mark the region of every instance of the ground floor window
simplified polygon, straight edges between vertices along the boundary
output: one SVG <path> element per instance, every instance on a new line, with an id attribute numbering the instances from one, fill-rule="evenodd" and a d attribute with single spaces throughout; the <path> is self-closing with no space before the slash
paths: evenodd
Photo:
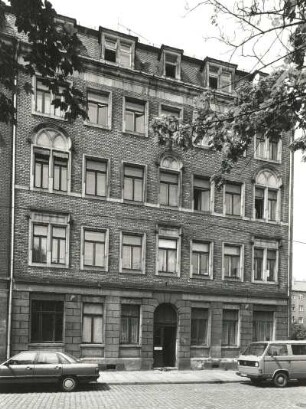
<path id="1" fill-rule="evenodd" d="M 274 313 L 270 311 L 267 312 L 263 311 L 254 311 L 253 316 L 253 341 L 266 341 L 273 340 L 273 333 Z"/>
<path id="2" fill-rule="evenodd" d="M 197 308 L 192 308 L 191 315 L 191 345 L 207 345 L 207 337 L 208 317 L 208 311 L 207 309 Z"/>
<path id="3" fill-rule="evenodd" d="M 102 343 L 103 335 L 103 308 L 102 304 L 92 303 L 83 303 L 83 315 L 82 338 L 82 342 L 87 343 Z"/>
<path id="4" fill-rule="evenodd" d="M 222 333 L 222 346 L 235 346 L 237 345 L 238 333 L 238 311 L 236 310 L 230 310 L 224 309 L 226 310 L 223 310 Z"/>
<path id="5" fill-rule="evenodd" d="M 140 313 L 140 309 L 139 305 L 121 304 L 121 317 L 120 340 L 120 344 L 139 344 L 139 329 Z"/>
<path id="6" fill-rule="evenodd" d="M 31 342 L 63 342 L 63 323 L 64 301 L 38 300 L 32 300 L 31 307 Z"/>

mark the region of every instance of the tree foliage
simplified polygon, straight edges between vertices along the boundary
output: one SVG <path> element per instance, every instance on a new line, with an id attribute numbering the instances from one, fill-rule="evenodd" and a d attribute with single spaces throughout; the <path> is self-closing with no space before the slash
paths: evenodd
<path id="1" fill-rule="evenodd" d="M 213 7 L 212 24 L 221 29 L 220 16 L 231 18 L 238 24 L 239 35 L 232 39 L 220 31 L 219 39 L 232 48 L 232 56 L 239 52 L 243 56 L 256 58 L 255 71 L 232 84 L 235 91 L 231 102 L 226 104 L 226 112 L 214 109 L 223 90 L 211 90 L 204 93 L 196 103 L 197 115 L 191 123 L 183 124 L 176 118 L 158 118 L 152 121 L 152 129 L 159 138 L 161 144 L 182 146 L 187 149 L 203 138 L 208 139 L 209 148 L 222 153 L 221 168 L 215 178 L 221 185 L 224 174 L 229 173 L 248 148 L 253 143 L 254 135 L 258 134 L 271 139 L 283 138 L 284 133 L 294 129 L 301 129 L 302 135 L 291 144 L 291 149 L 306 151 L 306 131 L 305 92 L 306 76 L 304 68 L 306 45 L 306 0 L 281 0 L 273 2 L 267 2 L 263 0 L 245 0 L 233 1 L 205 0 L 192 7 L 191 11 L 207 6 Z M 277 41 L 283 52 L 267 62 L 265 58 Z M 266 68 L 281 61 L 283 66 L 275 68 L 269 75 L 258 72 L 258 68 Z"/>
<path id="2" fill-rule="evenodd" d="M 0 101 L 0 122 L 14 122 L 15 111 L 12 99 L 12 93 L 21 92 L 16 79 L 19 74 L 25 74 L 27 78 L 31 78 L 37 73 L 43 77 L 45 83 L 55 96 L 52 104 L 64 111 L 66 119 L 74 119 L 79 116 L 86 118 L 87 114 L 84 108 L 85 102 L 82 92 L 72 85 L 67 86 L 67 81 L 74 71 L 82 71 L 82 61 L 80 56 L 83 46 L 73 25 L 61 20 L 48 0 L 9 0 L 10 7 L 8 7 L 0 0 L 0 26 L 2 34 L 0 38 L 0 82 L 1 86 Z M 32 93 L 32 82 L 27 80 L 22 88 L 28 93 Z M 12 33 L 12 25 L 16 31 Z"/>
<path id="3" fill-rule="evenodd" d="M 304 325 L 294 323 L 296 324 L 292 324 L 291 329 L 291 339 L 296 340 L 302 340 L 306 339 L 306 328 Z"/>

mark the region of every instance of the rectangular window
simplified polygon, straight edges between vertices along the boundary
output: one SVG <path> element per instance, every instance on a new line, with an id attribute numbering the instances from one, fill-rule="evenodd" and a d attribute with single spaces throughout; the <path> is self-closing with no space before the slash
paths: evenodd
<path id="1" fill-rule="evenodd" d="M 49 185 L 49 167 L 50 153 L 47 149 L 42 151 L 34 151 L 34 188 L 48 189 Z"/>
<path id="2" fill-rule="evenodd" d="M 160 115 L 163 116 L 173 116 L 177 118 L 180 118 L 181 116 L 181 109 L 175 107 L 169 106 L 162 104 L 160 110 Z"/>
<path id="3" fill-rule="evenodd" d="M 263 219 L 264 217 L 264 189 L 255 187 L 255 218 L 258 219 Z"/>
<path id="4" fill-rule="evenodd" d="M 178 251 L 177 246 L 177 239 L 172 239 L 160 238 L 158 245 L 158 259 L 159 263 L 158 268 L 159 272 L 166 273 L 175 273 L 177 264 L 177 255 Z"/>
<path id="5" fill-rule="evenodd" d="M 227 278 L 239 278 L 240 276 L 241 251 L 241 247 L 240 246 L 236 246 L 224 245 L 224 277 Z"/>
<path id="6" fill-rule="evenodd" d="M 228 215 L 233 215 L 240 216 L 241 214 L 241 185 L 231 184 L 226 183 L 225 188 L 225 213 Z"/>
<path id="7" fill-rule="evenodd" d="M 200 178 L 198 177 L 194 177 L 194 181 L 193 185 L 194 193 L 193 197 L 194 201 L 194 210 L 203 211 L 210 211 L 210 196 L 211 192 L 210 187 L 210 183 L 209 179 Z"/>
<path id="8" fill-rule="evenodd" d="M 31 305 L 31 342 L 63 342 L 63 323 L 64 301 L 36 300 L 32 300 Z"/>
<path id="9" fill-rule="evenodd" d="M 281 159 L 281 150 L 280 152 L 281 144 L 281 140 L 276 138 L 269 138 L 265 136 L 258 134 L 260 135 L 256 135 L 256 145 L 255 156 L 260 159 L 268 160 L 273 161 L 280 161 Z"/>
<path id="10" fill-rule="evenodd" d="M 33 160 L 34 164 L 33 173 L 33 187 L 43 189 L 54 191 L 67 192 L 68 190 L 68 183 L 69 175 L 68 171 L 69 167 L 69 153 L 60 152 L 53 150 L 44 149 L 38 148 L 33 148 Z"/>
<path id="11" fill-rule="evenodd" d="M 180 78 L 180 56 L 177 54 L 165 52 L 164 55 L 164 75 L 169 78 L 173 78 L 178 79 Z"/>
<path id="12" fill-rule="evenodd" d="M 68 231 L 69 216 L 54 215 L 48 214 L 33 213 L 31 217 L 31 234 L 30 261 L 31 263 L 47 265 L 67 265 L 68 261 L 68 245 L 67 241 L 69 236 Z"/>
<path id="13" fill-rule="evenodd" d="M 90 195 L 94 196 L 105 197 L 107 192 L 107 161 L 101 161 L 89 159 L 86 159 L 86 170 L 85 191 L 86 195 Z"/>
<path id="14" fill-rule="evenodd" d="M 139 167 L 128 165 L 124 165 L 124 179 L 123 198 L 127 200 L 142 202 L 144 199 L 144 167 Z"/>
<path id="15" fill-rule="evenodd" d="M 82 343 L 90 343 L 101 344 L 103 341 L 103 305 L 95 303 L 83 303 L 83 310 L 82 333 Z"/>
<path id="16" fill-rule="evenodd" d="M 191 345 L 194 346 L 207 345 L 208 325 L 208 311 L 207 309 L 197 308 L 192 308 L 191 313 Z"/>
<path id="17" fill-rule="evenodd" d="M 143 237 L 141 236 L 126 234 L 124 233 L 122 236 L 122 268 L 129 270 L 134 270 L 138 271 L 143 269 L 142 263 L 143 245 Z"/>
<path id="18" fill-rule="evenodd" d="M 99 125 L 103 127 L 110 127 L 109 115 L 110 109 L 110 93 L 100 93 L 96 92 L 88 91 L 87 96 L 87 103 L 89 122 L 93 124 Z"/>
<path id="19" fill-rule="evenodd" d="M 62 95 L 64 88 L 59 86 L 59 95 L 54 95 L 49 89 L 47 85 L 46 81 L 36 78 L 35 101 L 35 111 L 38 113 L 64 118 L 65 114 L 66 113 L 59 108 L 55 108 L 52 102 L 56 97 L 64 101 L 64 97 Z"/>
<path id="20" fill-rule="evenodd" d="M 208 78 L 208 84 L 209 88 L 221 91 L 222 92 L 230 93 L 232 89 L 232 72 L 222 67 L 210 64 L 209 63 Z"/>
<path id="21" fill-rule="evenodd" d="M 146 103 L 143 101 L 136 100 L 129 98 L 125 98 L 125 105 L 124 120 L 125 124 L 124 129 L 125 132 L 129 132 L 141 134 L 145 134 L 146 128 Z"/>
<path id="22" fill-rule="evenodd" d="M 104 36 L 104 58 L 106 61 L 119 64 L 125 67 L 132 67 L 132 52 L 133 48 L 131 43 L 122 39 L 109 36 Z"/>
<path id="23" fill-rule="evenodd" d="M 273 340 L 273 328 L 274 316 L 273 312 L 255 311 L 253 313 L 253 341 L 269 341 Z"/>
<path id="24" fill-rule="evenodd" d="M 56 227 L 52 226 L 51 231 L 52 231 L 52 235 L 51 239 L 52 241 L 51 262 L 53 264 L 65 264 L 66 262 L 66 227 Z"/>
<path id="25" fill-rule="evenodd" d="M 93 231 L 84 229 L 84 234 L 84 266 L 89 266 L 105 268 L 106 266 L 106 232 Z"/>
<path id="26" fill-rule="evenodd" d="M 304 307 L 305 306 L 301 305 L 299 307 L 299 312 L 303 312 L 304 311 Z"/>
<path id="27" fill-rule="evenodd" d="M 301 324 L 303 324 L 303 317 L 299 317 L 298 319 L 298 323 Z"/>
<path id="28" fill-rule="evenodd" d="M 293 355 L 306 355 L 306 344 L 292 344 L 291 346 Z"/>
<path id="29" fill-rule="evenodd" d="M 35 224 L 33 226 L 33 236 L 32 257 L 32 262 L 35 263 L 47 263 L 47 246 L 48 230 L 48 226 Z"/>
<path id="30" fill-rule="evenodd" d="M 178 206 L 179 198 L 179 174 L 175 173 L 166 172 L 161 170 L 160 173 L 160 204 L 167 206 Z"/>
<path id="31" fill-rule="evenodd" d="M 54 152 L 53 163 L 53 190 L 56 191 L 60 191 L 65 192 L 67 191 L 68 179 L 68 154 L 55 154 Z"/>
<path id="32" fill-rule="evenodd" d="M 136 305 L 122 304 L 121 307 L 121 316 L 120 339 L 120 344 L 139 344 L 139 335 L 140 313 L 140 306 Z"/>
<path id="33" fill-rule="evenodd" d="M 210 261 L 210 243 L 192 242 L 192 275 L 209 276 L 210 274 L 210 267 L 209 269 Z"/>
<path id="34" fill-rule="evenodd" d="M 253 260 L 254 279 L 255 281 L 270 282 L 277 282 L 278 256 L 278 246 L 276 242 L 271 242 L 260 240 L 256 240 L 254 248 L 254 262 Z"/>
<path id="35" fill-rule="evenodd" d="M 277 191 L 275 190 L 268 189 L 268 220 L 273 221 L 277 220 L 276 219 L 277 200 Z"/>
<path id="36" fill-rule="evenodd" d="M 237 346 L 238 342 L 237 343 L 238 333 L 238 311 L 236 310 L 225 310 L 227 309 L 223 310 L 222 331 L 222 346 Z"/>

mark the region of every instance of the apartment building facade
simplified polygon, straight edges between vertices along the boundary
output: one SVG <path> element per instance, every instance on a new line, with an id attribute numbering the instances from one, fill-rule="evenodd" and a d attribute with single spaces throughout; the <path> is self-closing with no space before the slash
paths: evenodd
<path id="1" fill-rule="evenodd" d="M 293 324 L 301 324 L 305 326 L 306 322 L 306 282 L 302 281 L 294 280 L 292 285 L 291 302 L 291 319 Z"/>
<path id="2" fill-rule="evenodd" d="M 241 349 L 253 340 L 282 339 L 288 336 L 288 249 L 290 165 L 287 134 L 279 142 L 259 137 L 227 178 L 221 190 L 216 189 L 210 178 L 220 167 L 220 154 L 210 151 L 205 140 L 187 152 L 177 148 L 170 150 L 160 145 L 150 128 L 151 119 L 164 114 L 178 116 L 183 121 L 190 121 L 194 114 L 194 98 L 210 87 L 216 93 L 216 109 L 226 109 L 226 105 L 235 95 L 234 85 L 247 74 L 233 65 L 209 57 L 203 61 L 185 56 L 182 50 L 167 46 L 158 48 L 140 43 L 136 37 L 102 28 L 94 30 L 79 26 L 71 19 L 65 20 L 76 27 L 86 50 L 84 54 L 85 71 L 71 78 L 71 82 L 87 95 L 89 120 L 78 119 L 72 123 L 65 120 L 62 113 L 51 105 L 52 96 L 39 74 L 33 79 L 34 95 L 18 94 L 17 101 L 15 206 L 13 251 L 14 257 L 9 349 L 11 355 L 25 349 L 46 348 L 63 350 L 84 359 L 97 361 L 109 368 L 146 369 L 157 367 L 195 368 L 205 366 L 206 360 L 236 357 Z M 22 75 L 18 79 L 20 86 L 26 79 Z"/>

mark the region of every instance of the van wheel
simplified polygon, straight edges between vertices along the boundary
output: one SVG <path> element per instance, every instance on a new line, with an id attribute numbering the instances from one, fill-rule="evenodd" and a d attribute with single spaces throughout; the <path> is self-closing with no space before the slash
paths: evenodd
<path id="1" fill-rule="evenodd" d="M 72 376 L 66 376 L 61 379 L 60 384 L 62 391 L 66 392 L 70 392 L 76 389 L 77 385 L 77 380 Z"/>
<path id="2" fill-rule="evenodd" d="M 287 386 L 288 380 L 288 375 L 284 372 L 279 372 L 274 376 L 273 381 L 275 386 L 278 387 L 283 387 Z"/>

